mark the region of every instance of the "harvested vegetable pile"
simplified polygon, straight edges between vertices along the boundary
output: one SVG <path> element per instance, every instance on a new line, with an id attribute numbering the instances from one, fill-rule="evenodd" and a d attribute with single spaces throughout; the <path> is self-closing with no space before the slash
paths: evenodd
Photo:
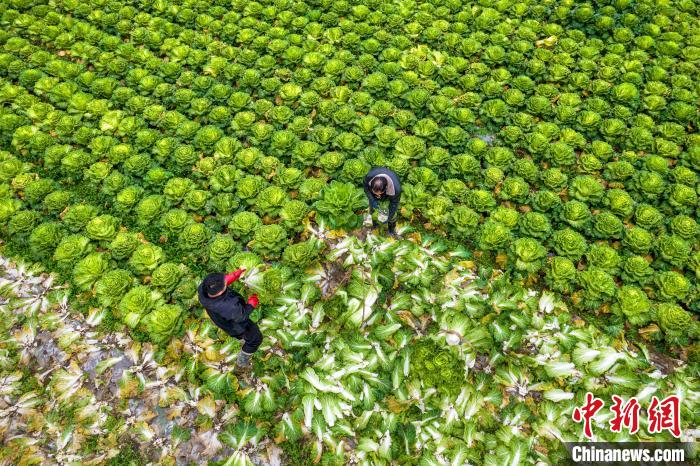
<path id="1" fill-rule="evenodd" d="M 0 238 L 5 258 L 0 326 L 0 416 L 1 460 L 14 464 L 52 463 L 277 464 L 562 464 L 565 454 L 562 442 L 585 438 L 572 413 L 590 391 L 611 405 L 611 396 L 636 397 L 645 410 L 652 396 L 679 395 L 684 439 L 698 427 L 700 337 L 700 151 L 699 120 L 700 10 L 693 0 L 580 2 L 488 0 L 379 1 L 103 0 L 11 0 L 0 3 Z M 196 286 L 206 273 L 247 268 L 237 288 L 261 297 L 256 317 L 265 337 L 251 380 L 238 379 L 231 369 L 241 344 L 214 328 L 196 301 Z M 372 166 L 388 166 L 403 179 L 398 241 L 359 229 L 367 203 L 360 182 Z M 607 409 L 593 421 L 597 440 L 671 440 L 669 432 L 611 433 Z M 46 275 L 26 274 L 24 262 Z"/>

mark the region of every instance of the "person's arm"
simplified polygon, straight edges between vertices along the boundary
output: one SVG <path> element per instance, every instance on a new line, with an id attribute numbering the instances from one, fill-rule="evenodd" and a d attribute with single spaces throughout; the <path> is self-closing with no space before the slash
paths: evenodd
<path id="1" fill-rule="evenodd" d="M 390 204 L 388 214 L 388 222 L 395 220 L 395 218 L 394 217 L 398 209 L 401 194 L 399 191 L 395 196 L 391 197 L 390 202 Z"/>
<path id="2" fill-rule="evenodd" d="M 243 305 L 243 310 L 242 314 L 243 316 L 243 320 L 249 319 L 250 315 L 251 315 L 255 308 L 250 304 L 247 303 Z"/>
<path id="3" fill-rule="evenodd" d="M 250 304 L 246 303 L 243 297 L 237 294 L 233 296 L 227 296 L 220 298 L 224 301 L 217 303 L 215 311 L 219 316 L 225 320 L 235 323 L 241 323 L 246 321 L 253 309 L 249 309 Z"/>
<path id="4" fill-rule="evenodd" d="M 244 304 L 243 309 L 243 315 L 244 319 L 248 319 L 254 310 L 259 304 L 259 300 L 256 294 L 252 294 L 249 298 L 246 304 Z"/>
<path id="5" fill-rule="evenodd" d="M 372 214 L 373 210 L 377 208 L 378 207 L 378 203 L 376 199 L 374 197 L 369 188 L 369 181 L 367 177 L 366 177 L 363 183 L 363 187 L 368 199 L 369 203 L 369 213 Z"/>
<path id="6" fill-rule="evenodd" d="M 233 282 L 237 281 L 240 277 L 245 271 L 245 269 L 238 269 L 233 272 L 229 273 L 225 275 L 225 283 L 227 287 L 231 285 Z"/>

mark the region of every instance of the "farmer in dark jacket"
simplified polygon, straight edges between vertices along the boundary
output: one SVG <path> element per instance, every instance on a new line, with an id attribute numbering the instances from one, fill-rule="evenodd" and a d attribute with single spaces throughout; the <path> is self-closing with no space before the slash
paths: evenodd
<path id="1" fill-rule="evenodd" d="M 245 302 L 242 296 L 227 286 L 239 279 L 245 269 L 239 269 L 229 274 L 217 273 L 208 274 L 198 288 L 198 299 L 215 325 L 224 330 L 227 334 L 244 342 L 242 349 L 238 356 L 236 364 L 239 369 L 249 369 L 251 356 L 261 344 L 263 337 L 256 323 L 250 320 L 249 316 L 259 303 L 257 296 L 254 294 Z"/>
<path id="2" fill-rule="evenodd" d="M 388 199 L 389 203 L 389 209 L 385 219 L 380 213 L 378 220 L 381 222 L 387 222 L 390 236 L 395 236 L 396 217 L 396 213 L 398 209 L 401 193 L 401 185 L 398 177 L 394 171 L 384 167 L 378 167 L 373 169 L 364 177 L 364 189 L 369 201 L 369 213 L 365 220 L 365 225 L 369 226 L 370 220 L 373 227 L 378 227 L 378 223 L 371 218 L 374 209 L 378 209 L 379 201 Z"/>

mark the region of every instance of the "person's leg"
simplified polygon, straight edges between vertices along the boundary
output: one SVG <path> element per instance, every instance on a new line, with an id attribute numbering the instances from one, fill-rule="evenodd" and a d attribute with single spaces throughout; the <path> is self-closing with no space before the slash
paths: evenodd
<path id="1" fill-rule="evenodd" d="M 253 322 L 249 320 L 246 330 L 242 336 L 244 343 L 238 355 L 236 363 L 239 368 L 250 368 L 250 361 L 253 353 L 258 349 L 262 342 L 263 337 L 257 325 Z"/>
<path id="2" fill-rule="evenodd" d="M 388 222 L 388 230 L 389 234 L 393 236 L 394 235 L 396 234 L 395 230 L 396 224 L 396 220 L 395 220 Z"/>
<path id="3" fill-rule="evenodd" d="M 249 321 L 246 331 L 243 336 L 245 343 L 242 348 L 242 351 L 251 354 L 255 352 L 259 347 L 262 344 L 263 336 L 259 328 L 255 322 Z"/>

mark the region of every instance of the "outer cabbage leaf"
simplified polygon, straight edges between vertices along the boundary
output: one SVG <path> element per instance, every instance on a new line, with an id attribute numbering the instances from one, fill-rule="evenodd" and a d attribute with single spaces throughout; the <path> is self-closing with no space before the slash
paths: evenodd
<path id="1" fill-rule="evenodd" d="M 355 228 L 359 226 L 361 222 L 361 217 L 354 212 L 364 206 L 365 197 L 361 190 L 349 183 L 343 183 L 336 181 L 332 181 L 321 192 L 321 198 L 313 204 L 319 216 L 326 221 L 328 225 L 335 229 L 346 228 Z"/>

